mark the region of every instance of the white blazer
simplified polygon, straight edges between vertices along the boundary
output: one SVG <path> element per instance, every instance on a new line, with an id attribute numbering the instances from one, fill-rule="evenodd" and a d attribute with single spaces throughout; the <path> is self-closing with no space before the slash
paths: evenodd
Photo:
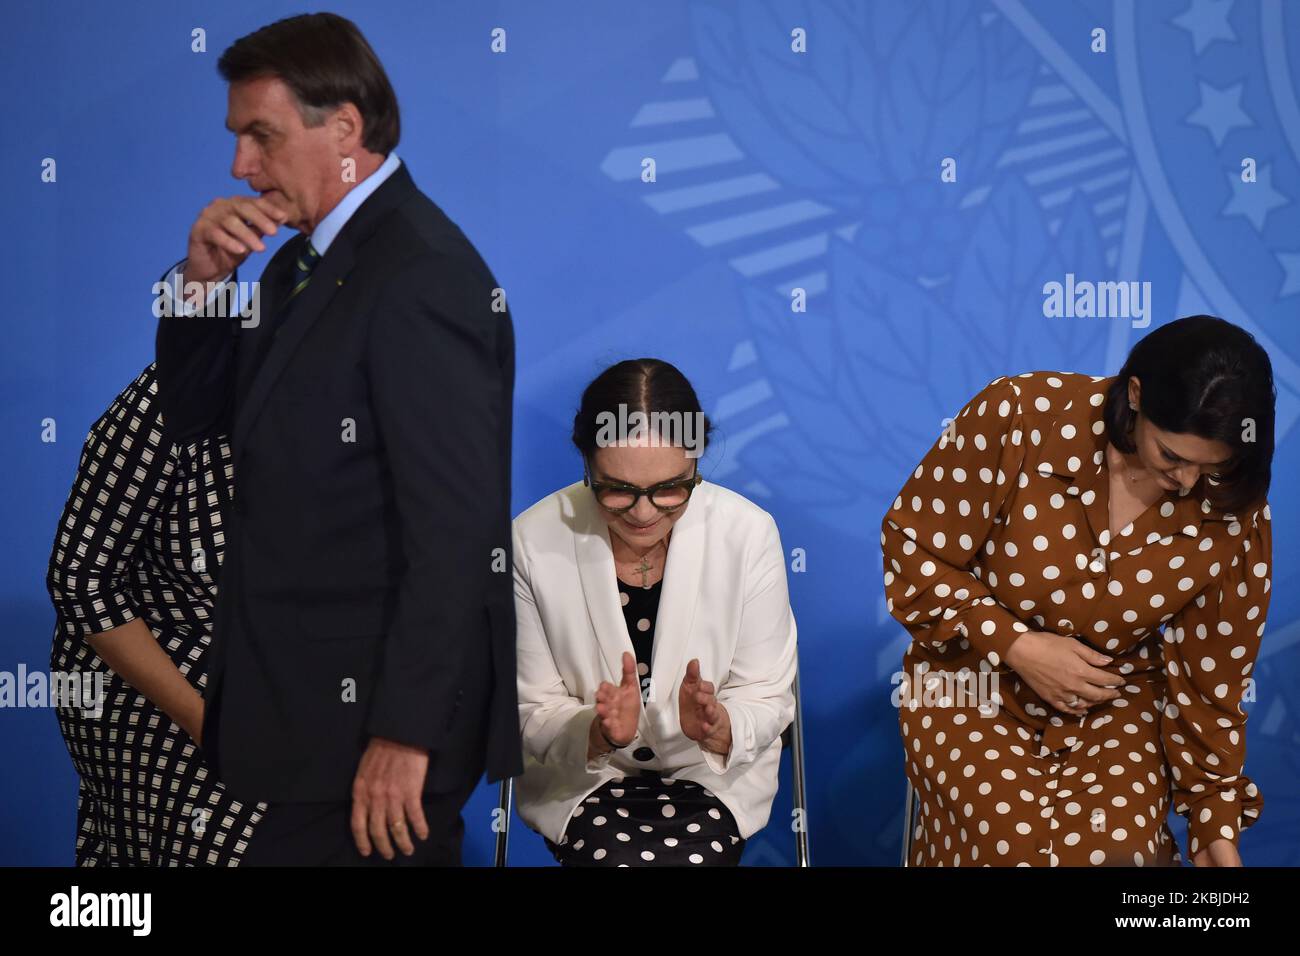
<path id="1" fill-rule="evenodd" d="M 777 788 L 781 733 L 793 719 L 797 629 L 789 603 L 784 554 L 776 524 L 767 512 L 735 492 L 706 481 L 698 486 L 672 531 L 655 628 L 649 699 L 644 701 L 637 736 L 629 747 L 588 762 L 586 753 L 598 685 L 621 680 L 623 651 L 634 652 L 620 601 L 609 533 L 590 488 L 577 482 L 538 501 L 513 521 L 514 576 L 517 623 L 518 695 L 525 771 L 517 781 L 518 814 L 530 827 L 558 843 L 575 808 L 605 782 L 640 768 L 658 769 L 667 777 L 691 780 L 712 791 L 733 814 L 743 839 L 765 826 Z M 708 753 L 681 732 L 677 695 L 690 659 L 699 658 L 702 678 L 713 682 L 731 720 L 732 746 L 729 755 Z M 632 753 L 645 746 L 655 753 L 650 761 L 635 760 Z"/>

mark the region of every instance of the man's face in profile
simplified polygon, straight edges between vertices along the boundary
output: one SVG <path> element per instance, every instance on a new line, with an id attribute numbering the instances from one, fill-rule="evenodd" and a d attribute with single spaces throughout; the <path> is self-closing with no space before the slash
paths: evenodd
<path id="1" fill-rule="evenodd" d="M 332 127 L 329 121 L 316 128 L 305 127 L 294 93 L 278 77 L 260 77 L 230 84 L 228 95 L 228 113 L 226 125 L 236 136 L 236 150 L 231 173 L 289 215 L 285 223 L 305 233 L 311 231 L 323 216 L 320 212 L 331 170 L 337 182 L 339 167 Z"/>

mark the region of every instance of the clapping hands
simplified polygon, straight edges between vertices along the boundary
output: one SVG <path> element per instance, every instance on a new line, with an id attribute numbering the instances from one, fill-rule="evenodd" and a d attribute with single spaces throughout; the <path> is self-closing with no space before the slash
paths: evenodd
<path id="1" fill-rule="evenodd" d="M 725 755 L 731 751 L 731 724 L 727 709 L 718 701 L 713 683 L 701 679 L 699 661 L 697 657 L 688 663 L 686 675 L 679 690 L 679 716 L 683 733 L 690 739 L 698 742 L 703 749 Z"/>
<path id="2" fill-rule="evenodd" d="M 626 651 L 622 655 L 623 672 L 620 683 L 616 686 L 606 681 L 600 684 L 596 693 L 596 722 L 607 743 L 619 748 L 626 746 L 635 738 L 641 710 L 641 694 L 634 655 Z"/>
<path id="3" fill-rule="evenodd" d="M 690 661 L 678 695 L 680 725 L 685 736 L 699 744 L 705 750 L 726 756 L 730 753 L 732 740 L 730 716 L 725 706 L 718 701 L 714 684 L 701 678 L 700 663 L 697 658 Z M 627 746 L 635 739 L 642 707 L 642 694 L 634 655 L 625 651 L 622 658 L 623 669 L 619 685 L 604 680 L 597 689 L 590 755 L 601 750 L 597 737 L 604 738 L 605 745 L 620 748 Z"/>

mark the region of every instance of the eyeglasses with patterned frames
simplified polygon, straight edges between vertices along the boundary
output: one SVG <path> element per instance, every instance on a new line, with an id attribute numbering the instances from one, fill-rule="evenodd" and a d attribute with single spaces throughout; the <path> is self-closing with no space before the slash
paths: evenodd
<path id="1" fill-rule="evenodd" d="M 695 473 L 689 478 L 672 480 L 644 488 L 620 482 L 603 482 L 592 479 L 589 473 L 590 465 L 584 460 L 584 483 L 590 486 L 599 504 L 609 512 L 620 515 L 629 511 L 635 506 L 642 496 L 646 496 L 654 507 L 662 513 L 671 513 L 681 508 L 689 499 L 695 487 L 704 480 L 698 472 L 698 460 L 695 465 Z"/>

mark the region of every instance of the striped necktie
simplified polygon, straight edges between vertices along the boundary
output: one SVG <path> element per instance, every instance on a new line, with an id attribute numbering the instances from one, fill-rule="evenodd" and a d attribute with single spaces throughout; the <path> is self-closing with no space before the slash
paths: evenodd
<path id="1" fill-rule="evenodd" d="M 286 305 L 291 300 L 308 285 L 312 272 L 321 259 L 321 255 L 314 248 L 308 240 L 303 251 L 295 258 L 291 292 L 286 300 Z"/>

